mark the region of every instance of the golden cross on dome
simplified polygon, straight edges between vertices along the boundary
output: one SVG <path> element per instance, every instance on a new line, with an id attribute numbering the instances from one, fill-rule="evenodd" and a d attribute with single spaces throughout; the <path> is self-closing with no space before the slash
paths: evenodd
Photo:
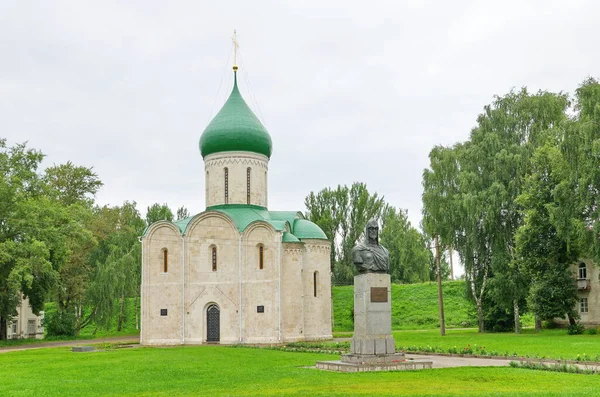
<path id="1" fill-rule="evenodd" d="M 236 71 L 238 70 L 237 59 L 237 53 L 239 46 L 237 39 L 237 36 L 235 28 L 234 30 L 234 34 L 232 38 L 234 49 L 234 61 L 233 70 Z"/>

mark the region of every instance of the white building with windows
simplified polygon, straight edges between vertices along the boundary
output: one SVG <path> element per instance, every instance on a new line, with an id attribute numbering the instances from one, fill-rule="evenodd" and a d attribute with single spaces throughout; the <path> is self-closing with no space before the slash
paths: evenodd
<path id="1" fill-rule="evenodd" d="M 322 230 L 297 211 L 269 211 L 267 207 L 268 195 L 268 167 L 272 149 L 271 137 L 243 99 L 237 86 L 235 66 L 233 91 L 223 107 L 205 129 L 200 139 L 200 149 L 205 165 L 205 194 L 206 210 L 192 217 L 175 222 L 159 221 L 149 226 L 142 237 L 141 344 L 274 343 L 289 341 L 328 339 L 332 337 L 331 310 L 330 243 Z"/>
<path id="2" fill-rule="evenodd" d="M 597 266 L 594 265 L 592 261 L 588 259 L 584 259 L 577 262 L 570 266 L 573 273 L 573 279 L 577 286 L 578 294 L 578 301 L 576 305 L 576 310 L 580 317 L 579 322 L 587 328 L 596 327 L 600 326 L 600 272 Z M 558 324 L 568 325 L 568 319 L 554 319 Z"/>
<path id="3" fill-rule="evenodd" d="M 591 260 L 582 260 L 571 266 L 576 277 L 576 281 L 578 290 L 578 300 L 577 310 L 580 316 L 580 322 L 587 327 L 596 327 L 600 325 L 600 273 Z"/>
<path id="4" fill-rule="evenodd" d="M 44 312 L 42 311 L 39 315 L 35 315 L 32 311 L 28 300 L 25 296 L 21 302 L 21 303 L 17 308 L 17 315 L 8 321 L 7 322 L 7 339 L 16 339 L 31 338 L 42 339 L 44 335 Z"/>

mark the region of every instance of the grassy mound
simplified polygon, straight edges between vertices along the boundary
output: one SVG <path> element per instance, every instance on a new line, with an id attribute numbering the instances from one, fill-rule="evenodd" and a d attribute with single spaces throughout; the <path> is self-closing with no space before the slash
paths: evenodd
<path id="1" fill-rule="evenodd" d="M 439 328 L 438 292 L 436 283 L 419 283 L 421 284 L 392 285 L 392 328 L 395 330 Z M 476 313 L 474 305 L 466 299 L 464 281 L 448 281 L 443 283 L 443 291 L 446 327 L 453 328 L 474 327 L 477 323 Z M 334 325 L 334 331 L 353 331 L 353 286 L 333 287 Z"/>

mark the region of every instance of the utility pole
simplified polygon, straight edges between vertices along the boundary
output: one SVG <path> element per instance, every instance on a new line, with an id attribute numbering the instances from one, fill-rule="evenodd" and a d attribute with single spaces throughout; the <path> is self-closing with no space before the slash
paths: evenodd
<path id="1" fill-rule="evenodd" d="M 438 235 L 435 236 L 436 258 L 437 281 L 438 285 L 438 296 L 439 312 L 440 330 L 441 336 L 445 336 L 445 324 L 443 302 L 442 283 L 441 279 L 440 258 L 439 243 L 439 239 Z"/>

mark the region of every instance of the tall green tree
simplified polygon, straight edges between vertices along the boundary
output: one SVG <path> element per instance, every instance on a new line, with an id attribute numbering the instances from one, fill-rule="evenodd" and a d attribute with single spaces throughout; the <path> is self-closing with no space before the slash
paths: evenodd
<path id="1" fill-rule="evenodd" d="M 342 220 L 347 218 L 348 210 L 348 187 L 339 185 L 336 189 L 326 188 L 317 193 L 311 192 L 305 199 L 305 205 L 307 209 L 305 213 L 305 217 L 320 226 L 330 241 L 331 245 L 330 255 L 332 273 L 334 270 L 335 264 L 340 256 L 340 250 L 335 241 L 342 237 L 339 236 Z"/>
<path id="2" fill-rule="evenodd" d="M 569 175 L 570 167 L 557 144 L 559 139 L 555 141 L 549 140 L 545 145 L 537 150 L 533 159 L 533 169 L 526 181 L 526 187 L 518 199 L 525 211 L 524 223 L 519 229 L 516 236 L 519 269 L 524 275 L 532 280 L 532 286 L 528 298 L 529 305 L 534 314 L 543 320 L 567 315 L 571 324 L 575 324 L 578 314 L 574 311 L 577 300 L 577 293 L 570 266 L 579 256 L 581 252 L 580 240 L 578 234 L 577 219 L 572 217 L 574 202 L 572 198 L 573 186 Z"/>
<path id="3" fill-rule="evenodd" d="M 429 267 L 433 260 L 433 255 L 429 247 L 429 242 L 418 230 L 413 227 L 408 219 L 406 210 L 399 209 L 389 206 L 386 208 L 382 217 L 382 229 L 380 235 L 380 243 L 388 249 L 390 256 L 390 273 L 392 282 L 397 283 L 412 283 L 429 281 Z"/>
<path id="4" fill-rule="evenodd" d="M 69 161 L 65 164 L 53 166 L 45 169 L 44 180 L 48 188 L 48 195 L 66 205 L 78 204 L 92 206 L 95 194 L 104 185 L 93 170 L 94 169 L 81 166 L 76 166 Z"/>
<path id="5" fill-rule="evenodd" d="M 18 144 L 7 148 L 5 140 L 0 139 L 0 339 L 7 338 L 6 321 L 16 314 L 16 308 L 23 296 L 28 297 L 33 312 L 37 313 L 44 308 L 45 303 L 59 278 L 59 272 L 72 255 L 69 242 L 85 234 L 85 230 L 67 207 L 46 195 L 47 187 L 38 170 L 43 157 L 41 152 L 27 148 L 25 144 Z"/>
<path id="6" fill-rule="evenodd" d="M 522 279 L 515 265 L 515 234 L 522 221 L 522 212 L 516 200 L 521 193 L 524 179 L 529 172 L 532 153 L 543 141 L 545 131 L 564 120 L 568 101 L 565 95 L 542 92 L 532 95 L 524 89 L 496 98 L 477 119 L 477 127 L 472 130 L 468 141 L 449 148 L 434 148 L 430 154 L 431 166 L 424 174 L 424 224 L 427 232 L 440 235 L 443 242 L 456 248 L 465 267 L 465 274 L 471 294 L 477 305 L 480 331 L 483 331 L 483 297 L 490 287 L 506 289 L 493 294 L 499 299 L 496 303 L 506 306 L 510 303 L 514 312 L 515 330 L 519 330 L 520 305 L 525 291 L 526 280 Z M 489 283 L 495 273 L 509 282 Z"/>
<path id="7" fill-rule="evenodd" d="M 174 217 L 172 212 L 166 203 L 162 204 L 156 203 L 147 208 L 146 219 L 146 224 L 149 225 L 160 220 L 173 221 Z"/>
<path id="8" fill-rule="evenodd" d="M 367 221 L 372 218 L 380 219 L 385 205 L 384 198 L 375 193 L 371 194 L 364 183 L 354 182 L 351 187 L 339 186 L 335 190 L 327 188 L 316 194 L 311 192 L 304 201 L 307 208 L 305 215 L 308 219 L 314 222 L 321 227 L 332 242 L 332 263 L 333 281 L 337 283 L 351 283 L 354 272 L 354 267 L 351 260 L 351 250 L 364 232 Z"/>
<path id="9" fill-rule="evenodd" d="M 69 239 L 67 243 L 71 254 L 69 258 L 59 270 L 59 277 L 55 291 L 55 297 L 57 305 L 57 318 L 52 325 L 56 325 L 56 320 L 61 322 L 59 329 L 70 334 L 76 334 L 81 327 L 85 294 L 87 288 L 92 267 L 88 260 L 90 253 L 97 246 L 97 241 L 90 229 L 93 218 L 93 205 L 95 195 L 102 184 L 97 175 L 91 168 L 76 166 L 70 162 L 65 164 L 52 166 L 46 169 L 43 176 L 46 188 L 45 194 L 53 200 L 57 201 L 67 208 L 72 218 L 85 227 L 83 231 Z M 53 331 L 52 326 L 49 331 Z"/>
<path id="10" fill-rule="evenodd" d="M 188 209 L 184 206 L 182 206 L 178 208 L 176 214 L 176 220 L 178 221 L 184 219 L 185 219 L 191 216 Z"/>

